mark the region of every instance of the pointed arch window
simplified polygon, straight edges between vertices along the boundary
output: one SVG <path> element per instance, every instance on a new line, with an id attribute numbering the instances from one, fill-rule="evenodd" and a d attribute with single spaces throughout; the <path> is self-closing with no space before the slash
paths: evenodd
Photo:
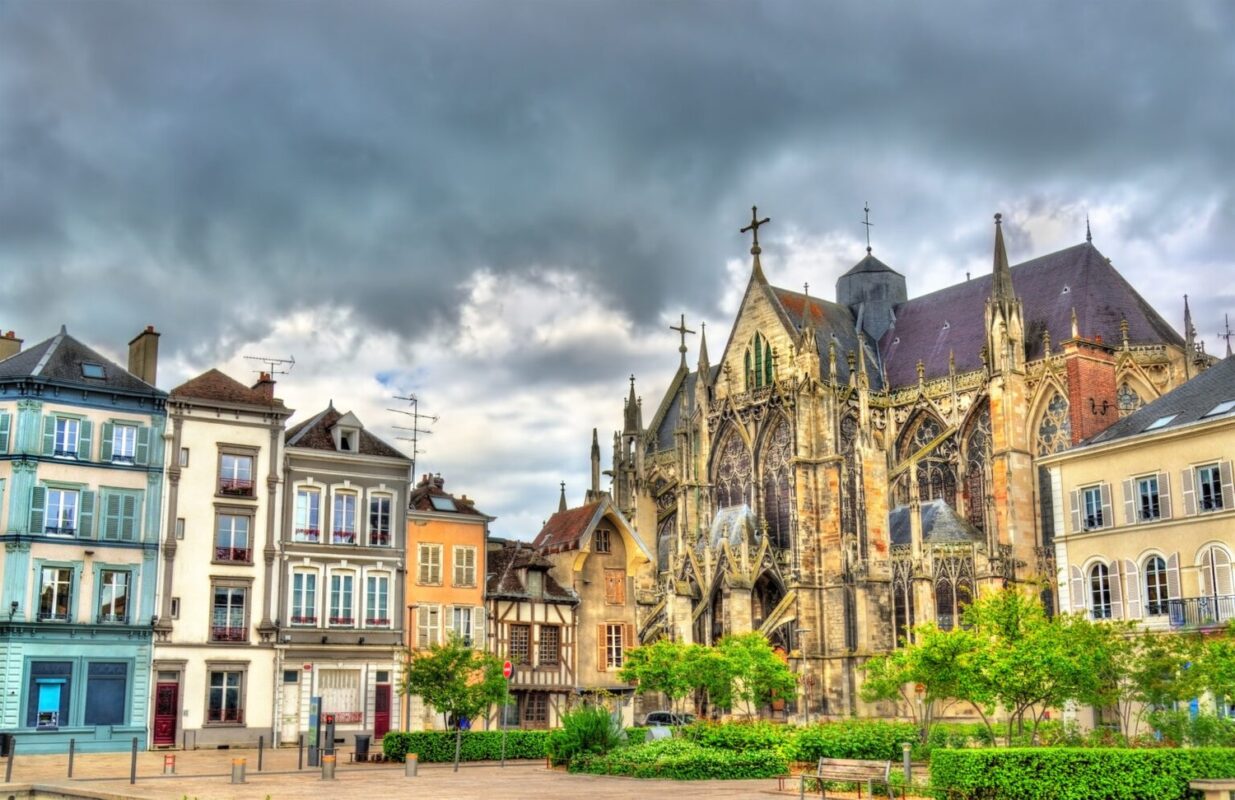
<path id="1" fill-rule="evenodd" d="M 1072 440 L 1068 400 L 1056 391 L 1048 403 L 1037 431 L 1037 455 L 1042 456 L 1060 452 L 1071 446 Z"/>
<path id="2" fill-rule="evenodd" d="M 969 548 L 948 548 L 936 550 L 934 554 L 935 603 L 936 621 L 939 628 L 943 630 L 950 630 L 961 624 L 964 611 L 972 602 L 974 595 L 973 551 Z"/>
<path id="3" fill-rule="evenodd" d="M 915 623 L 914 612 L 912 573 L 913 565 L 912 558 L 902 557 L 892 558 L 892 578 L 895 646 L 900 646 L 912 640 L 912 629 Z"/>
<path id="4" fill-rule="evenodd" d="M 716 458 L 713 481 L 716 494 L 716 510 L 750 503 L 751 498 L 752 478 L 752 460 L 750 451 L 737 433 L 732 429 L 725 438 Z"/>
<path id="5" fill-rule="evenodd" d="M 774 361 L 771 345 L 761 334 L 755 333 L 745 352 L 744 360 L 747 391 L 771 385 L 774 379 Z"/>
<path id="6" fill-rule="evenodd" d="M 991 448 L 991 421 L 989 403 L 983 400 L 983 404 L 975 416 L 965 440 L 965 481 L 964 492 L 966 519 L 978 529 L 985 532 L 986 528 L 986 480 Z"/>
<path id="7" fill-rule="evenodd" d="M 658 571 L 667 571 L 670 567 L 670 557 L 676 525 L 676 512 L 670 514 L 663 519 L 658 526 L 657 535 L 657 545 Z"/>
<path id="8" fill-rule="evenodd" d="M 793 436 L 789 421 L 779 415 L 770 431 L 766 434 L 761 454 L 762 498 L 762 514 L 770 546 L 783 549 L 791 546 L 791 504 L 792 500 L 790 462 L 793 454 Z"/>

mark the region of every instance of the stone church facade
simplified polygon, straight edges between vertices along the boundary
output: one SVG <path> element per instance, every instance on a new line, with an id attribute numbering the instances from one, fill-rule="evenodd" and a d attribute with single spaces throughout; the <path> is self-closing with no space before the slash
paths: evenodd
<path id="1" fill-rule="evenodd" d="M 759 629 L 804 673 L 797 708 L 828 715 L 860 714 L 861 663 L 872 655 L 888 651 L 925 620 L 950 628 L 974 596 L 1009 583 L 1037 585 L 1048 605 L 1054 603 L 1053 527 L 1047 510 L 1060 490 L 1034 460 L 1070 447 L 1179 384 L 1208 363 L 1186 316 L 1182 338 L 1125 281 L 1087 237 L 1081 244 L 1010 267 L 997 214 L 992 273 L 910 300 L 904 277 L 868 253 L 837 281 L 835 302 L 774 286 L 762 271 L 756 221 L 751 276 L 727 341 L 714 364 L 701 334 L 696 368 L 687 365 L 684 324 L 681 364 L 648 420 L 632 379 L 622 430 L 614 435 L 612 499 L 656 559 L 640 584 L 638 638 L 713 643 L 723 635 Z"/>

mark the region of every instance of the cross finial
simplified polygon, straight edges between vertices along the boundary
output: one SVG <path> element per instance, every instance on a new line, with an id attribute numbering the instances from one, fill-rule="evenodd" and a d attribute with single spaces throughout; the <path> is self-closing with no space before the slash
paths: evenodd
<path id="1" fill-rule="evenodd" d="M 1232 356 L 1232 337 L 1235 337 L 1235 333 L 1232 332 L 1229 322 L 1229 314 L 1224 314 L 1225 328 L 1225 332 L 1218 336 L 1226 341 L 1226 356 Z"/>
<path id="2" fill-rule="evenodd" d="M 681 363 L 685 367 L 687 348 L 685 342 L 685 337 L 688 333 L 693 335 L 695 331 L 686 328 L 684 315 L 682 313 L 679 326 L 670 326 L 670 330 L 679 332 L 681 340 L 679 351 L 681 355 Z"/>
<path id="3" fill-rule="evenodd" d="M 1090 222 L 1088 214 L 1086 212 L 1086 241 L 1090 243 L 1092 242 L 1092 235 L 1090 226 Z"/>
<path id="4" fill-rule="evenodd" d="M 867 252 L 869 255 L 872 251 L 870 239 L 870 229 L 873 224 L 869 222 L 869 216 L 870 210 L 868 201 L 864 205 L 864 220 L 862 223 L 866 228 Z"/>
<path id="5" fill-rule="evenodd" d="M 751 253 L 756 255 L 761 252 L 758 239 L 758 228 L 762 225 L 770 222 L 770 218 L 759 219 L 757 213 L 757 206 L 752 206 L 752 219 L 750 224 L 739 231 L 742 233 L 753 232 L 753 239 Z"/>
<path id="6" fill-rule="evenodd" d="M 804 282 L 804 295 L 805 295 L 809 296 L 809 282 Z"/>

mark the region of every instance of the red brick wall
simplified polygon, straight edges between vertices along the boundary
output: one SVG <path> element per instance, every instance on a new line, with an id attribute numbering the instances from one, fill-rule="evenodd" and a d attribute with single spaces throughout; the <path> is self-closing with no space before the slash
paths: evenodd
<path id="1" fill-rule="evenodd" d="M 1118 420 L 1116 399 L 1115 363 L 1112 352 L 1103 345 L 1080 341 L 1065 346 L 1066 366 L 1069 390 L 1070 418 L 1074 445 L 1101 432 Z M 1103 414 L 1104 401 L 1107 406 Z"/>

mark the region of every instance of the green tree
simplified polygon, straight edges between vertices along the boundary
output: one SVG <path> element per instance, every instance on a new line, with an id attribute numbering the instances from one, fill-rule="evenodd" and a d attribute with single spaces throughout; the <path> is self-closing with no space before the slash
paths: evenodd
<path id="1" fill-rule="evenodd" d="M 731 709 L 733 705 L 734 674 L 732 663 L 718 648 L 700 644 L 691 644 L 685 648 L 682 664 L 683 672 L 691 692 L 704 697 L 710 707 L 722 709 Z"/>
<path id="2" fill-rule="evenodd" d="M 479 652 L 464 644 L 458 636 L 452 634 L 446 643 L 411 652 L 406 663 L 400 686 L 401 694 L 419 696 L 442 714 L 448 726 L 454 720 L 456 731 L 456 748 L 454 770 L 458 770 L 461 742 L 461 728 L 457 722 L 463 718 L 475 719 L 493 704 L 502 701 L 506 689 L 502 662 L 490 654 Z"/>
<path id="3" fill-rule="evenodd" d="M 1208 635 L 1197 643 L 1192 652 L 1196 660 L 1193 673 L 1199 689 L 1209 691 L 1218 703 L 1235 696 L 1235 620 L 1222 632 Z"/>
<path id="4" fill-rule="evenodd" d="M 653 643 L 635 648 L 627 653 L 619 674 L 622 680 L 635 685 L 637 693 L 660 693 L 666 696 L 672 710 L 678 710 L 681 700 L 692 690 L 692 682 L 688 673 L 686 654 L 689 646 L 666 639 L 660 639 Z"/>
<path id="5" fill-rule="evenodd" d="M 733 678 L 732 687 L 732 698 L 745 704 L 747 716 L 753 716 L 757 708 L 776 699 L 786 699 L 792 697 L 796 691 L 797 677 L 790 669 L 786 661 L 775 651 L 762 633 L 752 632 L 746 634 L 725 636 L 718 644 L 718 651 L 728 663 Z"/>

